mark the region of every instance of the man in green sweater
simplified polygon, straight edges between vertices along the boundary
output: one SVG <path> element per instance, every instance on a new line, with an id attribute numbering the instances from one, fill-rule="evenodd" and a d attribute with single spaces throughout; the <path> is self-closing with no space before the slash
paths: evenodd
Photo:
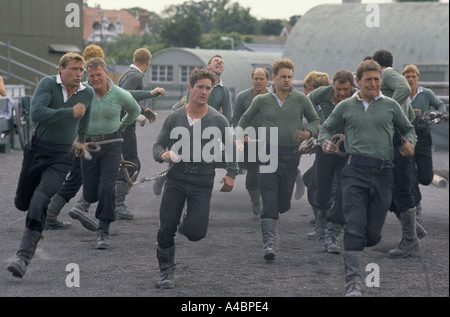
<path id="1" fill-rule="evenodd" d="M 261 164 L 258 176 L 258 184 L 263 203 L 263 208 L 260 215 L 263 240 L 264 256 L 266 260 L 275 260 L 276 223 L 280 213 L 284 213 L 290 209 L 292 196 L 300 158 L 298 147 L 303 140 L 309 138 L 317 132 L 320 120 L 310 100 L 301 92 L 293 89 L 293 79 L 294 65 L 290 59 L 281 59 L 275 61 L 272 67 L 274 85 L 270 87 L 268 93 L 259 95 L 254 98 L 248 110 L 244 113 L 239 121 L 236 131 L 236 143 L 239 151 L 243 151 L 244 131 L 258 114 L 261 121 L 261 128 L 267 130 L 259 136 L 266 142 L 266 149 L 271 161 L 276 161 L 276 170 L 272 172 L 265 169 L 267 163 Z M 307 118 L 308 124 L 305 131 L 298 132 L 302 129 L 303 117 Z M 258 156 L 259 162 L 263 160 Z"/>
<path id="2" fill-rule="evenodd" d="M 411 88 L 411 93 L 408 99 L 415 112 L 416 118 L 413 122 L 418 140 L 415 149 L 415 154 L 413 158 L 413 167 L 411 173 L 412 188 L 415 199 L 416 211 L 416 221 L 421 225 L 422 208 L 421 203 L 422 196 L 420 191 L 419 184 L 426 186 L 432 183 L 434 175 L 433 169 L 432 148 L 432 138 L 430 126 L 424 123 L 421 118 L 427 112 L 432 110 L 444 113 L 448 112 L 444 102 L 437 97 L 432 90 L 424 87 L 418 84 L 419 80 L 419 69 L 414 65 L 408 65 L 401 71 Z M 420 231 L 419 230 L 420 226 L 417 226 L 417 233 L 419 238 Z"/>
<path id="3" fill-rule="evenodd" d="M 394 166 L 393 172 L 394 178 L 394 185 L 390 210 L 395 213 L 401 224 L 402 230 L 402 238 L 398 246 L 394 249 L 389 251 L 389 256 L 394 257 L 405 257 L 419 248 L 419 241 L 417 232 L 425 232 L 422 226 L 416 222 L 416 214 L 415 201 L 412 189 L 411 175 L 412 165 L 412 157 L 405 157 L 400 154 L 399 148 L 403 143 L 399 130 L 394 133 L 394 156 L 393 160 Z M 384 95 L 392 98 L 398 102 L 409 121 L 413 122 L 415 118 L 414 112 L 411 105 L 408 100 L 411 90 L 407 81 L 399 71 L 393 68 L 393 57 L 390 51 L 384 50 L 379 50 L 374 53 L 373 60 L 379 63 L 382 68 L 381 91 Z M 419 234 L 422 238 L 425 234 Z"/>
<path id="4" fill-rule="evenodd" d="M 342 212 L 341 186 L 340 175 L 341 170 L 346 162 L 346 158 L 341 156 L 335 155 L 324 154 L 321 148 L 317 147 L 313 166 L 314 170 L 309 185 L 315 192 L 310 199 L 310 203 L 317 212 L 316 219 L 316 226 L 313 232 L 307 234 L 307 239 L 321 239 L 325 237 L 323 248 L 327 252 L 339 254 L 340 250 L 336 239 L 342 227 L 345 223 Z M 353 75 L 350 71 L 340 70 L 333 75 L 332 86 L 322 86 L 312 91 L 308 96 L 315 107 L 320 108 L 320 112 L 321 124 L 325 121 L 337 105 L 340 102 L 350 97 L 357 91 L 354 87 L 354 79 Z M 343 129 L 335 130 L 335 134 L 343 133 Z M 335 193 L 333 196 L 333 187 L 335 187 Z M 329 225 L 327 227 L 327 221 L 329 221 Z"/>
<path id="5" fill-rule="evenodd" d="M 94 88 L 95 94 L 92 104 L 91 119 L 85 140 L 98 143 L 101 147 L 100 151 L 92 153 L 92 158 L 88 160 L 85 156 L 81 161 L 81 168 L 83 188 L 83 197 L 89 203 L 94 203 L 98 201 L 95 217 L 100 220 L 97 229 L 97 249 L 109 249 L 109 226 L 115 219 L 115 186 L 121 158 L 121 145 L 123 141 L 121 134 L 127 126 L 133 123 L 142 111 L 139 105 L 129 92 L 115 85 L 108 75 L 106 65 L 103 59 L 97 57 L 89 60 L 86 66 L 89 85 Z M 127 113 L 121 118 L 121 110 Z"/>
<path id="6" fill-rule="evenodd" d="M 31 118 L 36 125 L 32 141 L 26 145 L 21 170 L 14 201 L 16 208 L 27 213 L 24 231 L 17 255 L 17 259 L 9 264 L 7 268 L 15 277 L 23 277 L 34 254 L 43 231 L 47 212 L 47 207 L 51 198 L 61 186 L 71 167 L 72 159 L 72 147 L 76 139 L 76 156 L 84 156 L 86 135 L 89 124 L 91 109 L 91 104 L 94 93 L 91 87 L 84 86 L 81 82 L 85 63 L 83 57 L 74 53 L 68 53 L 61 57 L 58 75 L 45 77 L 39 82 L 32 99 L 31 108 Z"/>
<path id="7" fill-rule="evenodd" d="M 385 218 L 391 202 L 393 182 L 392 169 L 392 161 L 394 156 L 393 135 L 397 128 L 406 142 L 399 148 L 401 155 L 411 157 L 414 153 L 414 146 L 416 142 L 416 136 L 413 127 L 396 101 L 383 95 L 380 91 L 381 79 L 381 67 L 375 61 L 369 60 L 361 63 L 358 67 L 356 73 L 356 81 L 361 90 L 351 97 L 339 103 L 321 127 L 319 135 L 319 141 L 324 152 L 330 154 L 338 153 L 338 148 L 331 140 L 334 133 L 338 128 L 343 127 L 345 136 L 345 148 L 349 156 L 347 164 L 341 171 L 342 197 L 343 210 L 346 224 L 343 242 L 345 251 L 344 259 L 347 296 L 361 296 L 362 275 L 362 257 L 364 248 L 376 245 L 381 239 L 381 233 Z"/>
<path id="8" fill-rule="evenodd" d="M 260 125 L 260 120 L 258 115 L 251 122 L 250 126 L 254 128 L 254 133 L 245 136 L 244 151 L 244 162 L 238 164 L 247 170 L 245 185 L 251 199 L 253 213 L 256 215 L 260 215 L 260 195 L 258 187 L 257 178 L 258 164 L 254 160 L 253 162 L 249 161 L 248 152 L 249 147 L 248 146 L 249 142 L 257 142 L 258 140 L 257 130 Z M 233 116 L 233 124 L 236 128 L 240 119 L 243 114 L 249 107 L 254 97 L 267 92 L 267 86 L 269 79 L 269 72 L 264 68 L 255 68 L 252 72 L 251 76 L 252 82 L 252 88 L 249 88 L 239 93 L 236 98 Z"/>

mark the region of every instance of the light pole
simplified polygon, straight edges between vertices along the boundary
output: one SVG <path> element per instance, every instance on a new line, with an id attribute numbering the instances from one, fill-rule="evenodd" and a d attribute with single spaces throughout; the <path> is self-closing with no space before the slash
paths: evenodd
<path id="1" fill-rule="evenodd" d="M 104 22 L 103 19 L 106 12 L 106 11 L 101 9 L 96 12 L 99 13 L 101 18 L 100 21 L 100 46 L 104 45 L 103 44 L 103 26 Z"/>
<path id="2" fill-rule="evenodd" d="M 231 50 L 234 50 L 234 39 L 230 37 L 223 36 L 222 35 L 221 40 L 226 41 L 226 40 L 231 41 Z"/>

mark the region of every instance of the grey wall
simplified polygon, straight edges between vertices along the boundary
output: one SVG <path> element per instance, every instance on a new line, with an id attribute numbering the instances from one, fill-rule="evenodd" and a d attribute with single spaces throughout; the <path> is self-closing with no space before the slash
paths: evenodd
<path id="1" fill-rule="evenodd" d="M 59 64 L 59 59 L 65 52 L 50 52 L 49 44 L 61 44 L 74 46 L 78 47 L 81 51 L 84 49 L 83 42 L 83 7 L 82 0 L 2 0 L 0 11 L 0 41 L 5 42 L 10 41 L 11 45 L 38 56 L 55 64 Z M 11 58 L 48 74 L 55 74 L 56 70 L 54 67 L 35 61 L 17 52 L 12 52 Z M 66 26 L 66 17 L 71 13 L 65 11 L 68 3 L 74 3 L 78 5 L 80 9 L 80 27 L 75 27 L 71 28 Z M 10 69 L 15 73 L 33 82 L 39 81 L 41 77 L 29 71 L 13 65 Z M 7 63 L 0 59 L 0 68 L 2 76 L 5 76 L 4 72 L 7 71 Z M 6 80 L 8 84 L 21 84 L 24 83 L 13 78 L 9 78 Z M 0 55 L 6 57 L 7 53 L 6 49 L 0 45 Z"/>

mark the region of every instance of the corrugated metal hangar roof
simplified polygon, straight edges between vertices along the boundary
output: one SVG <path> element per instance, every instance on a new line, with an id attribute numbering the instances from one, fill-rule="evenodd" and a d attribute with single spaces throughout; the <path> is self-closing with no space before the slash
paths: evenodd
<path id="1" fill-rule="evenodd" d="M 337 71 L 343 69 L 354 71 L 365 56 L 370 55 L 381 48 L 391 51 L 394 57 L 394 67 L 401 71 L 406 64 L 436 64 L 444 68 L 446 80 L 448 81 L 449 49 L 449 3 L 413 3 L 401 3 L 379 4 L 379 27 L 369 27 L 366 23 L 367 17 L 377 13 L 366 4 L 356 3 L 347 3 L 335 5 L 322 5 L 314 7 L 298 20 L 286 43 L 283 56 L 290 58 L 296 65 L 294 76 L 295 80 L 301 80 L 312 70 L 325 72 L 331 76 Z"/>

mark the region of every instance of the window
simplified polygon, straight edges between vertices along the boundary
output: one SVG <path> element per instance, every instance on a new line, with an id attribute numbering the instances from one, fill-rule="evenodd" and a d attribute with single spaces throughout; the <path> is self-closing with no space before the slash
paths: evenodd
<path id="1" fill-rule="evenodd" d="M 152 68 L 152 81 L 155 82 L 173 82 L 173 66 L 171 65 L 153 65 Z"/>
<path id="2" fill-rule="evenodd" d="M 192 71 L 196 68 L 202 68 L 202 66 L 180 66 L 180 83 L 188 83 L 189 81 L 189 77 Z"/>

